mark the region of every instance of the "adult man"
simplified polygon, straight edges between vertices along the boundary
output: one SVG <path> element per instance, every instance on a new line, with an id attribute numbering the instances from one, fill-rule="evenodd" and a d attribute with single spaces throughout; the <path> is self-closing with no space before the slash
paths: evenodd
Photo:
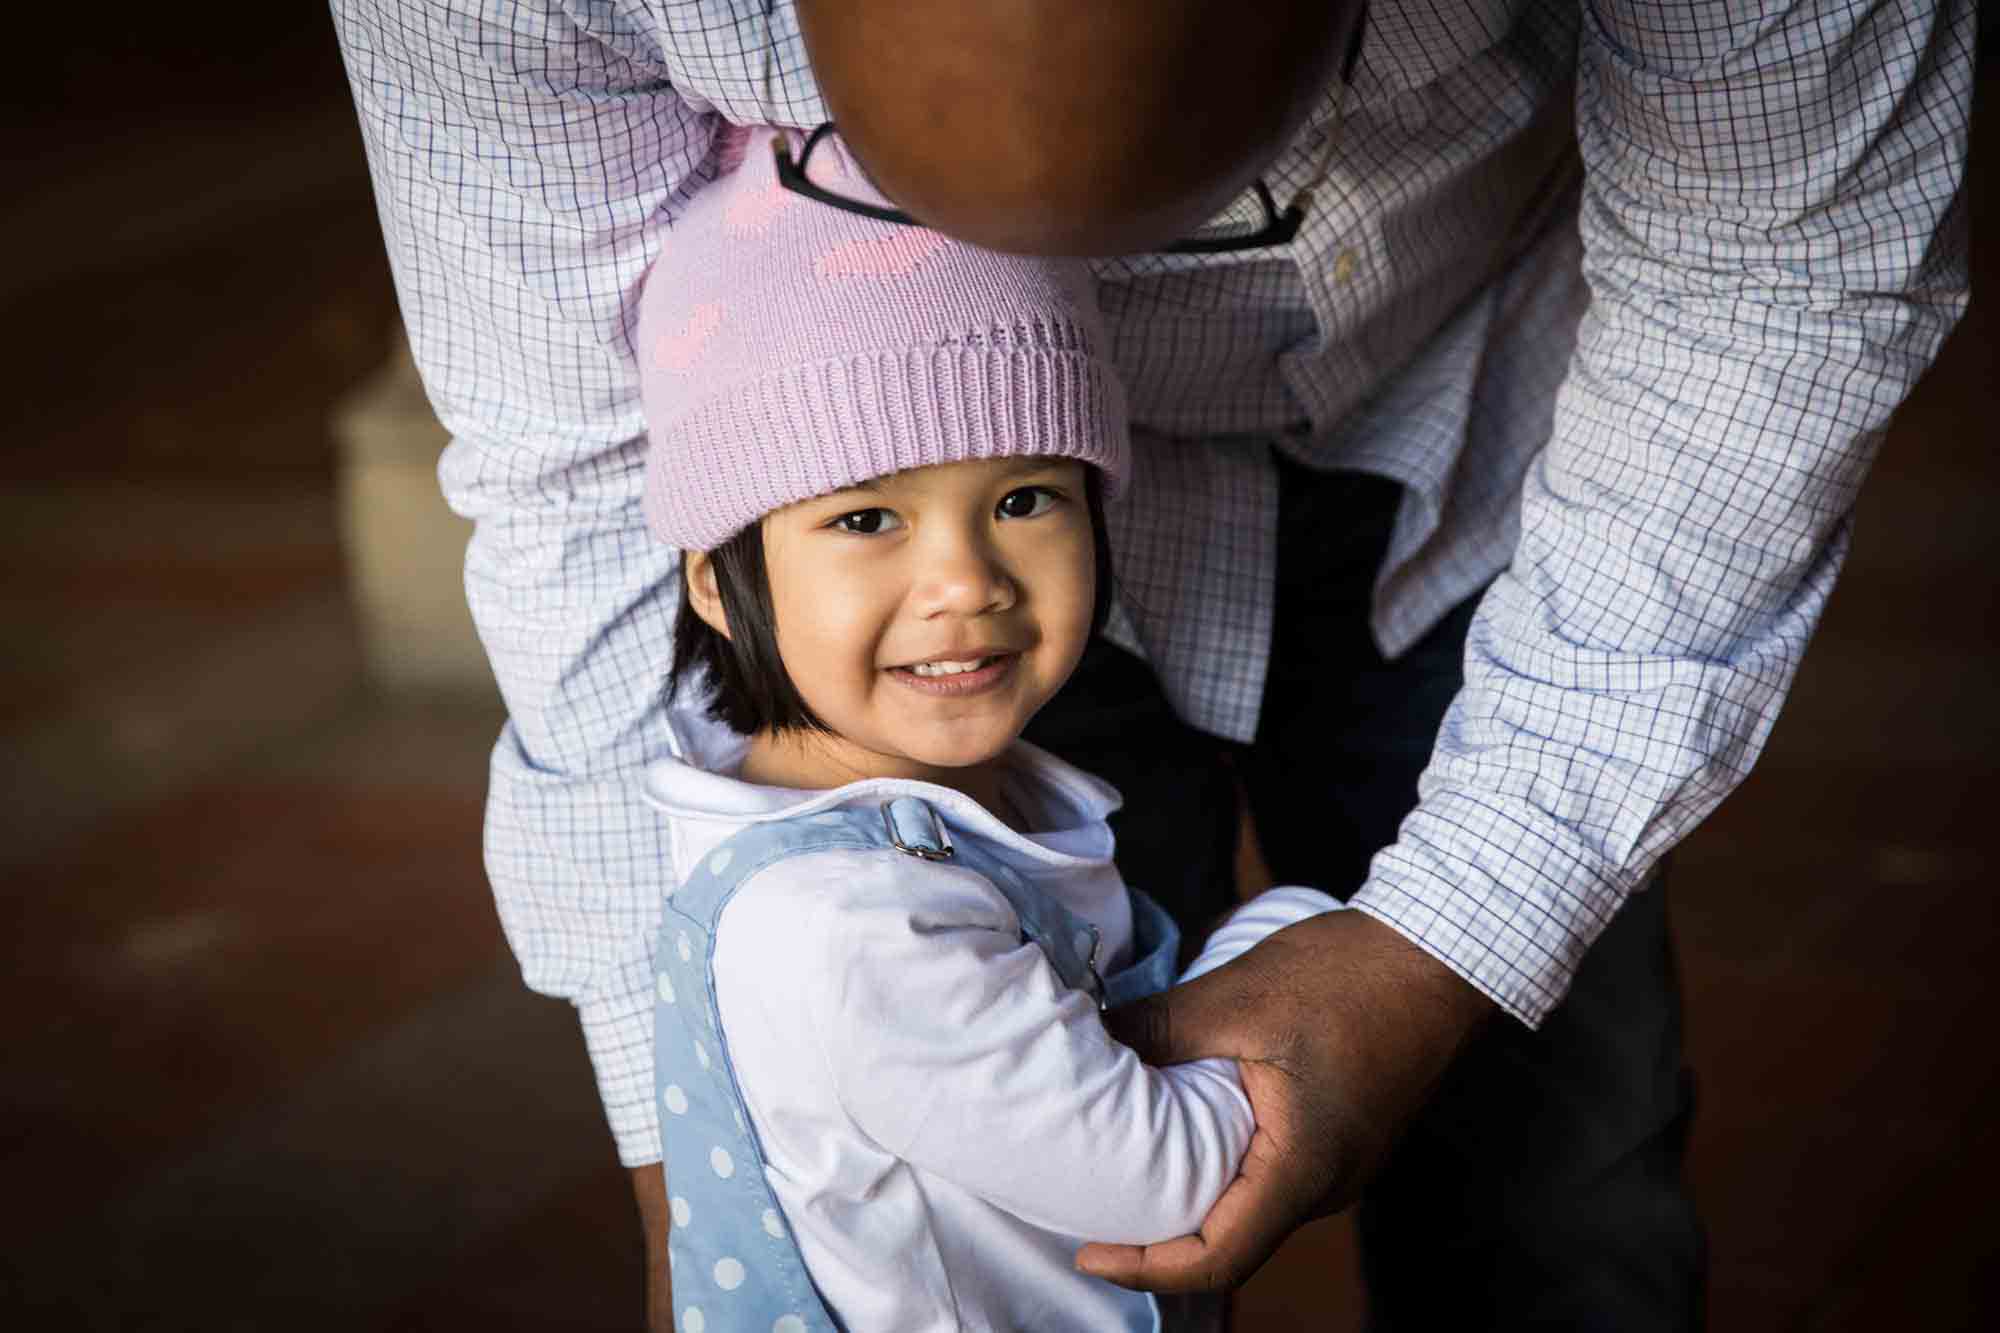
<path id="1" fill-rule="evenodd" d="M 716 117 L 810 127 L 832 115 L 890 196 L 945 230 L 1021 249 L 1156 252 L 1104 262 L 1102 297 L 1139 425 L 1139 490 L 1114 523 L 1124 607 L 1046 738 L 1127 788 L 1132 878 L 1198 915 L 1225 864 L 1233 786 L 1215 757 L 1229 742 L 1275 873 L 1347 894 L 1360 910 L 1283 934 L 1173 1002 L 1124 1021 L 1152 1055 L 1238 1054 L 1261 1124 L 1250 1167 L 1199 1238 L 1143 1253 L 1092 1248 L 1086 1262 L 1117 1279 L 1182 1290 L 1240 1281 L 1304 1215 L 1382 1173 L 1361 1215 L 1377 1323 L 1685 1328 L 1699 1319 L 1700 1235 L 1677 1185 L 1687 1105 L 1656 865 L 1749 768 L 1845 552 L 1846 517 L 1881 426 L 1934 352 L 1964 300 L 1960 191 L 1973 39 L 1970 1 L 1808 0 L 1769 17 L 1713 0 L 1642 6 L 1526 0 L 1376 0 L 1359 30 L 1357 3 L 1177 4 L 868 0 L 802 4 L 817 84 L 790 5 L 737 0 L 336 3 L 414 346 L 453 443 L 441 471 L 453 503 L 478 520 L 467 584 L 513 717 L 495 752 L 487 855 L 503 920 L 532 986 L 577 999 L 625 1162 L 657 1159 L 647 1048 L 648 948 L 666 860 L 626 778 L 665 744 L 657 684 L 673 579 L 637 521 L 638 436 L 625 302 L 683 200 L 709 178 Z M 1261 171 L 1281 202 L 1312 190 L 1296 240 L 1215 254 L 1160 254 Z M 641 1201 L 663 1217 L 657 1171 L 636 1172 Z"/>

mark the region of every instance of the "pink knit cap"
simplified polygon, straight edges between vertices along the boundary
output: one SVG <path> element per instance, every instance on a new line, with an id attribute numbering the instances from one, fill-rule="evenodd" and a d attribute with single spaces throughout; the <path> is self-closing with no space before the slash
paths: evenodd
<path id="1" fill-rule="evenodd" d="M 923 228 L 876 221 L 785 191 L 775 177 L 772 130 L 739 131 L 741 161 L 696 195 L 668 232 L 639 298 L 636 345 L 649 446 L 644 491 L 645 520 L 653 534 L 683 549 L 710 550 L 774 509 L 901 470 L 946 462 L 1027 455 L 1074 458 L 1101 468 L 1109 495 L 1119 490 L 1129 459 L 1123 385 L 1102 358 L 1105 343 L 1088 269 L 1080 262 L 989 253 Z M 854 198 L 880 198 L 831 136 L 811 156 L 812 179 Z"/>

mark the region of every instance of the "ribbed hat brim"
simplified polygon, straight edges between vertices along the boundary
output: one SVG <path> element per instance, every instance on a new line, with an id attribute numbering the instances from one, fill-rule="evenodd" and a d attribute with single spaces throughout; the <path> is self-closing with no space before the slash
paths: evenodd
<path id="1" fill-rule="evenodd" d="M 681 417 L 652 422 L 644 500 L 645 521 L 656 536 L 685 549 L 710 551 L 753 521 L 784 506 L 906 469 L 974 459 L 1042 455 L 1076 459 L 1100 467 L 1112 496 L 1126 471 L 1127 417 L 1122 385 L 1093 354 L 1045 347 L 956 345 L 883 352 L 785 367 L 699 403 Z M 741 440 L 763 440 L 755 469 L 716 466 L 720 460 L 744 460 Z M 831 439 L 842 442 L 837 450 L 816 446 Z"/>

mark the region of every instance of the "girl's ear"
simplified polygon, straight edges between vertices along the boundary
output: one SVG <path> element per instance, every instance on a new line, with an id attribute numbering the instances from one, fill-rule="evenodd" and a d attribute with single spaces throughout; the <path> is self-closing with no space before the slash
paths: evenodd
<path id="1" fill-rule="evenodd" d="M 683 556 L 684 584 L 689 604 L 706 624 L 726 640 L 731 636 L 718 586 L 715 565 L 710 553 L 697 551 L 684 551 Z"/>

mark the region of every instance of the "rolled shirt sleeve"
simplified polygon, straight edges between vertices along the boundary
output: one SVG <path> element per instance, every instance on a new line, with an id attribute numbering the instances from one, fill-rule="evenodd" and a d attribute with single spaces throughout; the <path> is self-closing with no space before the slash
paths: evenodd
<path id="1" fill-rule="evenodd" d="M 630 304 L 681 203 L 711 177 L 719 107 L 751 119 L 813 124 L 823 115 L 784 12 L 780 31 L 766 31 L 762 6 L 672 3 L 334 0 L 333 12 L 359 113 L 390 260 L 413 350 L 434 408 L 452 437 L 439 469 L 447 500 L 476 524 L 465 567 L 468 598 L 510 715 L 493 755 L 484 849 L 500 917 L 530 987 L 576 1002 L 621 1159 L 634 1166 L 660 1156 L 651 1093 L 649 949 L 670 865 L 660 820 L 641 803 L 633 773 L 670 747 L 662 693 L 678 590 L 675 553 L 647 536 L 639 508 L 644 437 L 630 343 Z"/>
<path id="2" fill-rule="evenodd" d="M 1591 302 L 1556 410 L 1551 441 L 1525 480 L 1519 550 L 1482 603 L 1468 638 L 1465 687 L 1446 717 L 1416 808 L 1352 902 L 1419 941 L 1520 1020 L 1537 1025 L 1561 999 L 1580 958 L 1628 894 L 1746 774 L 1765 741 L 1846 553 L 1853 502 L 1891 414 L 1930 362 L 1967 300 L 1963 175 L 1975 38 L 1972 0 L 1908 3 L 1819 0 L 1775 9 L 1707 2 L 1648 6 L 1600 0 L 1585 6 L 1576 107 L 1586 177 L 1581 223 Z"/>

